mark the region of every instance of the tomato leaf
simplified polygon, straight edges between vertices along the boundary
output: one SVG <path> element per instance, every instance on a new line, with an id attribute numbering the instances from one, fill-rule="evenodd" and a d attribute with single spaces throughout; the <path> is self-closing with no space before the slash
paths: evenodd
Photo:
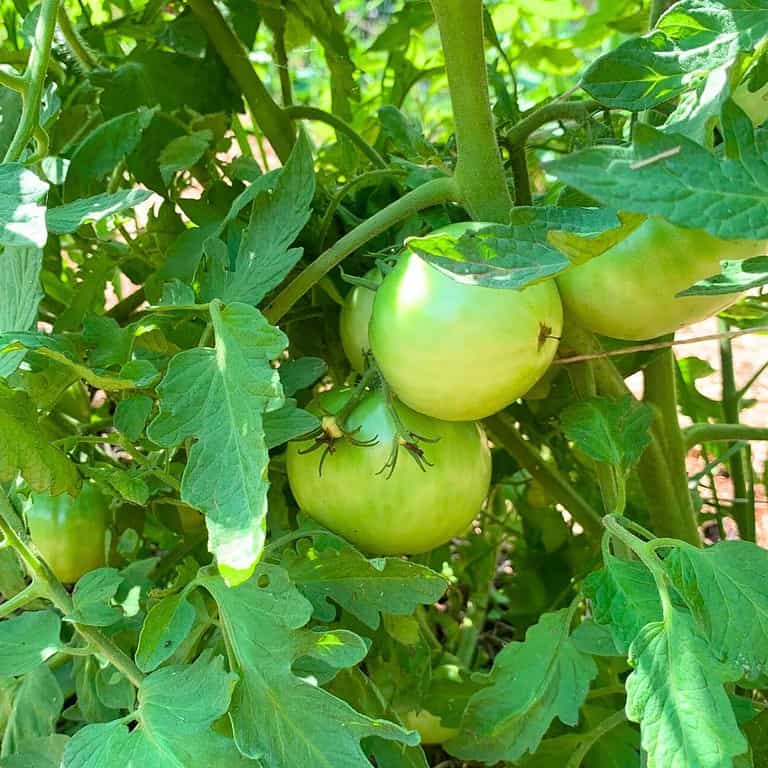
<path id="1" fill-rule="evenodd" d="M 45 223 L 45 207 L 37 203 L 48 191 L 49 185 L 21 164 L 13 163 L 0 164 L 0 245 L 25 247 L 32 246 L 42 248 L 48 239 Z"/>
<path id="2" fill-rule="evenodd" d="M 302 133 L 280 174 L 260 177 L 252 186 L 259 190 L 254 199 L 248 226 L 241 240 L 232 266 L 226 245 L 216 238 L 206 243 L 209 263 L 202 285 L 202 295 L 207 300 L 217 298 L 225 302 L 241 302 L 257 305 L 270 290 L 279 285 L 301 257 L 303 248 L 289 248 L 308 220 L 315 186 L 312 152 L 306 135 Z M 232 207 L 243 206 L 242 194 Z"/>
<path id="3" fill-rule="evenodd" d="M 664 561 L 665 568 L 676 588 L 687 604 L 712 651 L 719 659 L 738 666 L 746 680 L 757 680 L 768 672 L 768 587 L 765 582 L 768 571 L 768 551 L 746 541 L 724 541 L 706 549 L 699 549 L 681 542 Z"/>
<path id="4" fill-rule="evenodd" d="M 296 585 L 313 604 L 316 617 L 324 621 L 332 620 L 336 612 L 330 601 L 335 602 L 374 630 L 379 626 L 381 612 L 392 614 L 410 615 L 418 605 L 435 603 L 443 594 L 448 584 L 444 578 L 427 567 L 397 558 L 378 558 L 369 560 L 350 545 L 339 549 L 330 547 L 322 549 L 310 548 L 298 553 L 287 551 L 283 563 Z"/>
<path id="5" fill-rule="evenodd" d="M 51 444 L 49 436 L 41 428 L 36 410 L 26 393 L 11 389 L 0 379 L 0 481 L 7 482 L 14 480 L 19 472 L 34 491 L 49 491 L 54 495 L 67 491 L 76 494 L 81 482 L 80 476 L 75 467 L 60 450 Z"/>
<path id="6" fill-rule="evenodd" d="M 129 440 L 136 441 L 142 433 L 151 413 L 153 402 L 151 398 L 145 395 L 134 395 L 118 402 L 114 415 L 114 424 L 116 429 L 124 434 Z"/>
<path id="7" fill-rule="evenodd" d="M 711 152 L 685 136 L 665 133 L 647 124 L 638 124 L 635 129 L 633 146 L 589 148 L 551 162 L 548 167 L 553 174 L 605 204 L 649 215 L 659 215 L 680 226 L 703 229 L 720 238 L 768 239 L 768 131 L 754 132 L 752 123 L 743 111 L 729 100 L 723 110 L 722 128 L 725 139 L 725 152 Z M 702 209 L 709 215 L 701 216 Z"/>
<path id="8" fill-rule="evenodd" d="M 622 560 L 610 555 L 603 568 L 589 575 L 583 586 L 584 593 L 591 601 L 595 622 L 609 627 L 616 648 L 625 655 L 631 644 L 645 625 L 661 620 L 662 615 L 660 598 L 652 574 L 639 562 Z"/>
<path id="9" fill-rule="evenodd" d="M 664 768 L 675 764 L 705 768 L 731 768 L 734 757 L 748 750 L 748 744 L 738 728 L 732 707 L 723 684 L 733 679 L 728 668 L 720 662 L 698 632 L 689 613 L 671 608 L 663 622 L 655 622 L 645 626 L 630 647 L 630 663 L 636 668 L 627 680 L 627 715 L 631 721 L 640 722 L 642 746 L 648 754 L 648 768 Z"/>
<path id="10" fill-rule="evenodd" d="M 144 680 L 138 691 L 139 706 L 130 717 L 137 724 L 131 731 L 124 719 L 87 725 L 75 734 L 65 749 L 64 765 L 68 768 L 117 768 L 124 765 L 127 754 L 136 764 L 164 768 L 177 768 L 182 765 L 192 768 L 226 768 L 246 765 L 246 761 L 237 751 L 232 741 L 212 728 L 213 723 L 227 712 L 236 676 L 225 671 L 222 657 L 213 657 L 211 651 L 204 651 L 192 665 L 167 667 L 153 673 Z"/>
<path id="11" fill-rule="evenodd" d="M 740 261 L 721 261 L 722 272 L 698 283 L 681 292 L 676 296 L 713 295 L 720 295 L 745 291 L 764 286 L 768 283 L 768 256 L 760 256 Z"/>
<path id="12" fill-rule="evenodd" d="M 117 593 L 123 581 L 122 577 L 115 568 L 98 568 L 83 575 L 78 581 L 73 592 L 73 598 L 74 611 L 67 616 L 67 620 L 92 626 L 106 627 L 115 623 L 123 617 L 123 612 L 120 607 L 112 604 L 113 599 Z"/>
<path id="13" fill-rule="evenodd" d="M 308 434 L 320 427 L 321 422 L 316 416 L 303 409 L 297 408 L 295 400 L 289 399 L 281 409 L 263 414 L 263 423 L 267 447 L 271 449 L 284 444 L 289 441 Z"/>
<path id="14" fill-rule="evenodd" d="M 543 614 L 538 623 L 527 631 L 525 642 L 510 642 L 496 657 L 489 677 L 490 685 L 472 696 L 463 717 L 460 735 L 446 744 L 448 752 L 459 758 L 493 763 L 499 761 L 516 761 L 526 753 L 536 751 L 544 735 L 555 718 L 567 725 L 575 725 L 579 718 L 579 710 L 586 697 L 590 682 L 597 674 L 597 666 L 591 657 L 579 652 L 569 636 L 570 612 L 566 609 L 553 613 Z"/>
<path id="15" fill-rule="evenodd" d="M 151 672 L 172 655 L 191 630 L 195 620 L 196 612 L 183 591 L 164 598 L 151 607 L 143 624 L 136 653 L 136 663 L 143 672 Z"/>
<path id="16" fill-rule="evenodd" d="M 222 630 L 233 669 L 240 677 L 229 711 L 236 743 L 243 754 L 281 768 L 304 768 L 311 765 L 332 765 L 336 768 L 368 768 L 369 762 L 360 745 L 360 739 L 372 735 L 410 745 L 418 744 L 418 735 L 388 721 L 366 717 L 328 692 L 293 674 L 292 665 L 300 657 L 309 657 L 333 668 L 344 668 L 358 663 L 368 651 L 361 638 L 345 630 L 312 631 L 302 628 L 312 617 L 313 607 L 290 582 L 285 571 L 277 567 L 262 565 L 254 576 L 236 589 L 228 589 L 220 578 L 206 575 L 200 581 L 217 602 Z"/>
<path id="17" fill-rule="evenodd" d="M 47 209 L 46 220 L 49 233 L 64 234 L 74 232 L 86 221 L 96 222 L 128 208 L 133 208 L 147 200 L 152 194 L 146 190 L 133 189 L 101 194 L 91 197 L 79 199 L 69 204 Z"/>
<path id="18" fill-rule="evenodd" d="M 0 333 L 30 330 L 35 324 L 39 304 L 43 295 L 40 286 L 40 274 L 42 262 L 42 250 L 30 248 L 6 247 L 0 254 Z M 25 356 L 24 350 L 0 356 L 0 378 L 6 378 L 15 371 Z"/>
<path id="19" fill-rule="evenodd" d="M 198 347 L 175 355 L 159 388 L 161 412 L 149 426 L 148 436 L 161 446 L 172 447 L 190 438 L 194 441 L 182 479 L 182 500 L 206 514 L 209 534 L 209 548 L 216 555 L 220 569 L 233 585 L 247 579 L 261 556 L 265 535 L 268 483 L 265 478 L 268 459 L 262 412 L 279 409 L 285 401 L 278 373 L 270 364 L 287 347 L 287 339 L 282 332 L 270 325 L 255 308 L 236 303 L 223 307 L 215 300 L 211 305 L 211 317 L 216 339 L 216 349 Z"/>
<path id="20" fill-rule="evenodd" d="M 0 675 L 10 677 L 22 675 L 43 664 L 60 649 L 61 620 L 57 614 L 51 610 L 25 612 L 0 623 Z"/>
<path id="21" fill-rule="evenodd" d="M 651 439 L 649 430 L 653 419 L 653 411 L 649 406 L 639 403 L 628 395 L 620 399 L 597 397 L 570 405 L 561 413 L 561 425 L 565 436 L 596 461 L 603 462 L 627 470 L 638 461 Z"/>
<path id="22" fill-rule="evenodd" d="M 637 111 L 649 109 L 678 96 L 706 78 L 711 71 L 732 63 L 740 52 L 749 52 L 768 32 L 768 23 L 763 9 L 751 0 L 682 0 L 660 18 L 656 28 L 644 36 L 629 40 L 598 59 L 587 69 L 582 79 L 582 87 L 594 98 L 607 106 Z"/>

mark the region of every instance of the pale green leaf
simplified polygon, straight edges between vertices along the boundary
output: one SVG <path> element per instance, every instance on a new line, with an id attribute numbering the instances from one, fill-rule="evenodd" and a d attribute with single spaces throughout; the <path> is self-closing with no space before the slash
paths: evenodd
<path id="1" fill-rule="evenodd" d="M 314 605 L 316 616 L 322 620 L 332 620 L 336 609 L 328 603 L 333 601 L 373 629 L 378 627 L 381 613 L 410 615 L 418 605 L 435 603 L 443 594 L 447 586 L 445 579 L 427 567 L 397 558 L 384 558 L 368 559 L 352 547 L 322 549 L 308 548 L 299 553 L 287 552 L 283 563 L 295 584 Z"/>
<path id="2" fill-rule="evenodd" d="M 150 197 L 151 192 L 139 189 L 133 189 L 101 194 L 77 200 L 71 203 L 48 209 L 46 216 L 48 230 L 53 233 L 62 234 L 74 232 L 87 221 L 96 222 L 123 210 L 136 207 Z"/>
<path id="3" fill-rule="evenodd" d="M 306 768 L 310 766 L 333 768 L 369 768 L 370 764 L 359 740 L 371 735 L 412 745 L 418 743 L 418 735 L 385 720 L 368 718 L 323 689 L 293 674 L 292 666 L 297 657 L 310 656 L 333 668 L 349 666 L 359 662 L 366 653 L 366 646 L 358 636 L 343 630 L 311 631 L 303 628 L 312 617 L 312 605 L 290 583 L 284 569 L 262 565 L 252 578 L 235 589 L 229 589 L 219 577 L 210 576 L 203 579 L 202 584 L 218 603 L 220 624 L 233 668 L 240 678 L 233 697 L 230 713 L 235 739 L 241 752 L 250 757 L 261 759 L 268 768 Z"/>
<path id="4" fill-rule="evenodd" d="M 0 252 L 0 333 L 16 331 L 27 331 L 34 327 L 37 316 L 38 307 L 43 294 L 40 285 L 40 273 L 42 262 L 42 251 L 36 248 L 24 248 L 8 247 Z M 15 371 L 23 359 L 25 352 L 21 350 L 12 354 L 0 355 L 0 377 L 7 377 Z"/>
<path id="5" fill-rule="evenodd" d="M 266 478 L 268 455 L 264 434 L 262 412 L 279 408 L 284 401 L 278 373 L 270 364 L 287 345 L 287 338 L 254 308 L 236 303 L 223 307 L 215 300 L 210 306 L 217 348 L 196 348 L 179 353 L 172 359 L 164 380 L 159 386 L 160 413 L 147 429 L 150 439 L 163 446 L 175 446 L 190 438 L 194 441 L 182 480 L 182 500 L 206 514 L 209 534 L 209 548 L 216 556 L 219 567 L 232 583 L 239 583 L 251 574 L 262 553 L 265 534 L 268 482 Z"/>
<path id="6" fill-rule="evenodd" d="M 113 599 L 124 580 L 115 568 L 98 568 L 87 573 L 80 578 L 75 586 L 73 597 L 74 611 L 67 616 L 67 620 L 83 624 L 101 627 L 111 626 L 122 618 L 123 612 L 119 607 L 113 604 Z"/>
<path id="7" fill-rule="evenodd" d="M 686 602 L 715 655 L 740 669 L 744 679 L 756 680 L 768 673 L 768 551 L 748 541 L 724 541 L 705 549 L 696 548 L 681 542 L 664 561 L 665 567 L 678 592 Z"/>
<path id="8" fill-rule="evenodd" d="M 48 238 L 45 223 L 45 208 L 37 203 L 48 191 L 49 185 L 40 179 L 23 165 L 16 163 L 2 163 L 0 167 L 0 245 L 43 248 Z"/>
<path id="9" fill-rule="evenodd" d="M 630 662 L 636 668 L 626 681 L 627 697 L 626 711 L 630 720 L 640 723 L 642 745 L 648 754 L 648 768 L 733 768 L 733 758 L 747 750 L 747 742 L 739 730 L 723 683 L 729 680 L 729 670 L 716 659 L 706 642 L 697 632 L 690 614 L 677 609 L 671 609 L 663 621 L 646 625 L 630 647 Z"/>
<path id="10" fill-rule="evenodd" d="M 55 495 L 66 491 L 76 494 L 81 482 L 80 477 L 75 467 L 60 450 L 51 444 L 49 437 L 40 426 L 36 410 L 26 393 L 11 389 L 0 379 L 0 481 L 8 482 L 15 479 L 19 472 L 34 491 L 48 491 Z"/>
<path id="11" fill-rule="evenodd" d="M 50 610 L 26 612 L 0 622 L 0 676 L 15 676 L 22 675 L 38 667 L 57 652 L 61 645 L 60 638 L 61 622 L 57 614 Z"/>
<path id="12" fill-rule="evenodd" d="M 493 763 L 501 760 L 516 761 L 528 752 L 534 753 L 555 718 L 567 725 L 576 725 L 579 719 L 579 710 L 585 699 L 590 683 L 598 671 L 593 658 L 578 651 L 569 635 L 570 611 L 566 610 L 543 614 L 538 623 L 527 630 L 525 642 L 510 642 L 495 658 L 489 686 L 472 695 L 463 718 L 459 737 L 447 743 L 447 751 L 459 758 Z"/>

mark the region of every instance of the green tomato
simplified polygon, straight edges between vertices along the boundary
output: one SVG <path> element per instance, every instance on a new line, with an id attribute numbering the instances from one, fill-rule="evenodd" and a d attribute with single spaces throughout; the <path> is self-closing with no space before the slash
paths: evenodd
<path id="1" fill-rule="evenodd" d="M 566 271 L 557 278 L 564 305 L 578 323 L 587 329 L 601 335 L 626 340 L 644 340 L 673 332 L 682 326 L 702 320 L 722 310 L 738 299 L 740 294 L 676 297 L 677 293 L 701 280 L 719 273 L 721 260 L 741 260 L 766 253 L 766 242 L 743 240 L 721 240 L 703 231 L 678 227 L 658 218 L 649 218 L 623 240 L 604 253 Z"/>
<path id="2" fill-rule="evenodd" d="M 105 535 L 110 519 L 107 500 L 93 482 L 86 481 L 77 498 L 64 494 L 53 496 L 46 494 L 33 494 L 26 510 L 26 515 L 31 537 L 45 560 L 59 580 L 65 583 L 75 582 L 86 572 L 105 565 Z"/>
<path id="3" fill-rule="evenodd" d="M 459 728 L 451 728 L 443 726 L 441 719 L 426 709 L 419 710 L 421 711 L 411 710 L 406 712 L 401 715 L 403 723 L 407 728 L 418 731 L 421 737 L 421 743 L 425 745 L 434 745 L 444 743 L 457 736 L 459 732 Z"/>
<path id="4" fill-rule="evenodd" d="M 370 350 L 368 327 L 373 308 L 375 292 L 364 286 L 355 286 L 349 293 L 346 298 L 340 314 L 340 333 L 343 349 L 354 370 L 362 373 L 365 368 L 365 352 Z M 372 269 L 365 275 L 365 279 L 378 283 L 382 282 L 379 269 Z"/>
<path id="5" fill-rule="evenodd" d="M 463 421 L 483 418 L 498 411 L 527 392 L 544 374 L 554 357 L 562 327 L 562 305 L 554 280 L 547 280 L 518 291 L 461 284 L 410 252 L 406 250 L 376 293 L 369 330 L 372 350 L 383 375 L 403 402 L 416 410 L 439 419 Z M 466 221 L 437 231 L 458 237 L 467 230 L 476 230 L 490 225 Z"/>
<path id="6" fill-rule="evenodd" d="M 355 406 L 345 425 L 357 441 L 377 440 L 373 446 L 358 446 L 343 438 L 336 441 L 320 467 L 323 449 L 302 453 L 313 445 L 309 441 L 289 443 L 287 451 L 287 473 L 291 489 L 302 510 L 333 531 L 343 536 L 368 553 L 384 555 L 425 553 L 464 531 L 478 513 L 488 490 L 491 470 L 491 457 L 485 436 L 479 426 L 470 422 L 443 422 L 413 411 L 398 401 L 394 408 L 405 429 L 436 442 L 419 442 L 425 458 L 431 465 L 422 470 L 403 446 L 399 447 L 394 472 L 381 471 L 390 455 L 397 429 L 383 394 L 378 391 L 367 395 Z M 316 414 L 336 414 L 351 397 L 351 389 L 324 392 L 308 408 Z"/>

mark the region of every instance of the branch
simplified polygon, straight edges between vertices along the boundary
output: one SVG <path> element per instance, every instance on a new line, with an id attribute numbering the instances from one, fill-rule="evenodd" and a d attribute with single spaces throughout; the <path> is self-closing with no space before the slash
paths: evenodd
<path id="1" fill-rule="evenodd" d="M 60 7 L 58 14 L 58 22 L 60 30 L 68 47 L 79 63 L 86 71 L 93 69 L 99 65 L 91 52 L 82 40 L 66 12 L 65 7 Z"/>
<path id="2" fill-rule="evenodd" d="M 378 152 L 349 124 L 335 115 L 315 107 L 300 105 L 292 105 L 283 109 L 283 114 L 292 120 L 309 120 L 322 122 L 331 126 L 338 132 L 348 137 L 364 156 L 368 157 L 377 168 L 386 169 L 388 165 Z"/>
<path id="3" fill-rule="evenodd" d="M 275 324 L 285 315 L 298 300 L 346 257 L 389 228 L 425 208 L 459 199 L 459 192 L 453 177 L 445 177 L 430 181 L 411 191 L 381 210 L 344 236 L 309 265 L 290 283 L 284 288 L 263 312 L 269 322 Z"/>
<path id="4" fill-rule="evenodd" d="M 483 420 L 494 441 L 502 447 L 524 468 L 563 506 L 594 540 L 599 541 L 603 531 L 602 518 L 554 466 L 545 462 L 531 443 L 523 439 L 513 422 L 507 415 L 500 413 Z"/>
<path id="5" fill-rule="evenodd" d="M 547 123 L 567 119 L 580 121 L 585 119 L 593 112 L 603 108 L 598 102 L 590 100 L 582 101 L 555 101 L 540 107 L 516 123 L 502 134 L 504 141 L 511 147 L 523 145 L 531 134 Z"/>
<path id="6" fill-rule="evenodd" d="M 26 87 L 26 81 L 24 77 L 16 73 L 10 72 L 0 68 L 0 86 L 2 86 L 18 92 L 23 93 Z"/>
<path id="7" fill-rule="evenodd" d="M 738 423 L 734 424 L 728 423 L 696 423 L 682 430 L 685 444 L 687 448 L 711 442 L 754 441 L 768 441 L 768 428 L 752 426 Z"/>
<path id="8" fill-rule="evenodd" d="M 291 122 L 271 96 L 251 64 L 246 49 L 234 33 L 212 0 L 189 0 L 190 7 L 200 21 L 210 40 L 243 94 L 253 117 L 282 162 L 286 162 L 295 141 L 295 136 Z"/>

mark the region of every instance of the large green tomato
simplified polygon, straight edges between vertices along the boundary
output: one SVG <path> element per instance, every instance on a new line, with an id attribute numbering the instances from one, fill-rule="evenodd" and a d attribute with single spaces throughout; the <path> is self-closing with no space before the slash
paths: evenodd
<path id="1" fill-rule="evenodd" d="M 358 446 L 343 438 L 336 441 L 320 467 L 323 449 L 302 453 L 313 445 L 309 441 L 288 443 L 287 470 L 290 487 L 302 510 L 326 526 L 371 554 L 388 555 L 422 553 L 441 545 L 465 530 L 480 510 L 490 482 L 491 457 L 485 436 L 479 426 L 471 422 L 443 422 L 413 411 L 398 401 L 394 407 L 404 429 L 435 442 L 420 441 L 419 446 L 430 465 L 422 470 L 404 446 L 399 447 L 394 472 L 382 471 L 391 453 L 397 429 L 382 392 L 366 394 L 347 418 L 346 427 L 356 441 L 377 440 L 373 446 Z M 350 398 L 350 389 L 323 392 L 308 408 L 316 414 L 336 414 Z"/>
<path id="2" fill-rule="evenodd" d="M 370 350 L 368 327 L 373 307 L 375 292 L 364 286 L 358 285 L 351 290 L 346 298 L 340 314 L 340 335 L 343 348 L 354 370 L 362 373 L 365 368 L 365 352 Z M 365 275 L 366 279 L 377 283 L 381 282 L 381 272 L 377 269 L 372 269 Z"/>
<path id="3" fill-rule="evenodd" d="M 31 537 L 43 557 L 60 581 L 67 583 L 75 582 L 86 572 L 105 565 L 105 535 L 109 521 L 108 501 L 94 483 L 86 481 L 77 498 L 64 494 L 53 496 L 46 494 L 34 494 L 26 510 L 26 515 Z"/>
<path id="4" fill-rule="evenodd" d="M 403 402 L 416 410 L 440 419 L 464 421 L 483 418 L 498 411 L 528 391 L 547 370 L 556 352 L 562 327 L 562 305 L 554 280 L 547 280 L 519 291 L 468 285 L 457 282 L 407 249 L 376 293 L 369 330 L 372 350 L 383 375 Z M 437 231 L 458 237 L 467 230 L 477 230 L 491 225 L 466 221 Z"/>
<path id="5" fill-rule="evenodd" d="M 624 340 L 644 340 L 672 332 L 684 325 L 699 321 L 720 311 L 734 302 L 740 294 L 676 297 L 677 293 L 701 280 L 719 273 L 721 260 L 740 260 L 764 254 L 768 250 L 765 242 L 742 240 L 721 240 L 701 230 L 680 228 L 656 217 L 646 220 L 627 237 L 604 253 L 563 273 L 557 278 L 564 305 L 580 325 L 598 334 Z"/>

